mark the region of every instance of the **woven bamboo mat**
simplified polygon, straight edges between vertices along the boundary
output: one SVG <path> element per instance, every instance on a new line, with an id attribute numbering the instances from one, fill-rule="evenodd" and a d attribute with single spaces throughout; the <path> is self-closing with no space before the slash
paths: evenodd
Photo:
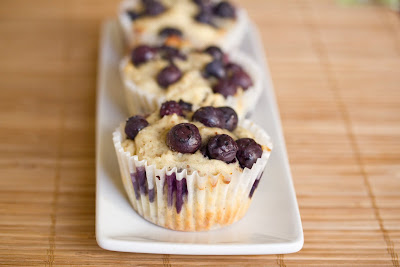
<path id="1" fill-rule="evenodd" d="M 0 7 L 0 265 L 19 266 L 59 266 L 72 265 L 111 266 L 161 265 L 168 266 L 205 265 L 280 265 L 376 265 L 399 266 L 400 242 L 400 18 L 395 12 L 372 6 L 343 7 L 332 1 L 310 1 L 300 0 L 284 1 L 250 0 L 242 1 L 261 31 L 276 90 L 304 228 L 305 242 L 302 252 L 288 255 L 252 256 L 190 256 L 134 254 L 111 252 L 100 249 L 95 242 L 95 165 L 94 126 L 97 53 L 100 21 L 113 15 L 118 1 L 68 0 L 2 0 Z"/>

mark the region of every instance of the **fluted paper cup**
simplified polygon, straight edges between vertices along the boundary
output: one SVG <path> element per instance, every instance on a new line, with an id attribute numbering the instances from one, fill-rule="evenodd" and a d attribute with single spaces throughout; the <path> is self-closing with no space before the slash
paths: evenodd
<path id="1" fill-rule="evenodd" d="M 210 45 L 216 45 L 222 48 L 227 51 L 238 49 L 242 41 L 246 31 L 248 24 L 248 16 L 245 10 L 241 8 L 236 7 L 237 12 L 236 21 L 234 25 L 227 31 L 220 33 L 225 37 L 206 43 L 190 43 L 190 40 L 188 40 L 188 47 L 203 48 Z M 127 11 L 133 9 L 139 5 L 142 0 L 125 0 L 121 2 L 118 11 L 118 17 L 119 23 L 124 34 L 125 40 L 128 47 L 132 47 L 142 43 L 146 43 L 152 45 L 160 45 L 161 40 L 154 34 L 150 34 L 143 33 L 139 34 L 135 33 L 132 26 L 132 22 L 127 13 Z"/>
<path id="2" fill-rule="evenodd" d="M 240 118 L 244 118 L 248 114 L 254 111 L 258 100 L 262 92 L 262 78 L 259 66 L 253 60 L 243 53 L 239 51 L 229 54 L 230 61 L 239 65 L 249 74 L 254 84 L 245 91 L 241 95 L 229 96 L 225 99 L 225 106 L 230 106 L 235 110 Z M 168 100 L 165 96 L 160 96 L 149 93 L 136 85 L 137 84 L 126 76 L 125 69 L 129 63 L 130 59 L 127 55 L 120 63 L 120 72 L 124 87 L 126 103 L 130 115 L 145 114 L 151 113 L 161 107 L 161 104 Z"/>
<path id="3" fill-rule="evenodd" d="M 233 223 L 241 219 L 245 214 L 251 202 L 253 194 L 258 185 L 269 157 L 272 146 L 269 136 L 257 125 L 248 120 L 244 120 L 239 126 L 247 129 L 254 134 L 256 142 L 269 149 L 263 149 L 262 157 L 258 159 L 251 169 L 245 168 L 242 172 L 236 171 L 231 174 L 223 173 L 216 175 L 208 175 L 200 176 L 197 171 L 190 174 L 185 169 L 178 171 L 176 167 L 170 170 L 166 168 L 159 169 L 154 165 L 148 164 L 146 160 L 139 160 L 137 156 L 123 150 L 122 143 L 126 138 L 123 124 L 113 133 L 113 140 L 118 159 L 122 180 L 129 199 L 136 212 L 145 219 L 157 225 L 174 230 L 185 231 L 205 231 L 219 228 Z"/>

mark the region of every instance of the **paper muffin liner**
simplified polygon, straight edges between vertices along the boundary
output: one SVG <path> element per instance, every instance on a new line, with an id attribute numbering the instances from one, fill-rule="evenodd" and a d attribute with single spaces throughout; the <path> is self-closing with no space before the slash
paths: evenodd
<path id="1" fill-rule="evenodd" d="M 176 167 L 169 171 L 167 168 L 159 169 L 154 165 L 148 164 L 146 160 L 139 160 L 137 156 L 123 150 L 122 142 L 126 139 L 123 124 L 113 133 L 113 140 L 117 155 L 123 184 L 132 205 L 136 212 L 145 219 L 157 225 L 174 230 L 185 231 L 207 231 L 229 225 L 241 219 L 245 214 L 251 202 L 253 194 L 256 189 L 261 178 L 271 151 L 263 151 L 262 157 L 258 159 L 251 169 L 246 168 L 241 172 L 236 170 L 231 174 L 221 173 L 217 175 L 208 175 L 200 176 L 197 171 L 190 174 L 186 169 L 178 171 Z M 240 125 L 253 133 L 257 142 L 262 145 L 272 148 L 269 136 L 260 127 L 248 120 L 244 120 Z"/>
<path id="2" fill-rule="evenodd" d="M 240 118 L 244 118 L 248 114 L 254 111 L 258 100 L 262 92 L 262 78 L 259 66 L 253 60 L 243 53 L 239 51 L 235 51 L 235 52 L 228 54 L 231 62 L 239 64 L 250 76 L 253 82 L 253 86 L 249 87 L 242 95 L 228 96 L 225 100 L 225 106 L 230 106 L 235 110 Z M 161 96 L 154 94 L 152 94 L 142 89 L 138 86 L 125 74 L 125 68 L 131 59 L 127 56 L 120 62 L 120 72 L 124 86 L 125 96 L 127 106 L 130 115 L 145 114 L 151 113 L 161 107 L 161 104 L 168 100 L 165 95 Z"/>
<path id="3" fill-rule="evenodd" d="M 151 34 L 136 36 L 132 27 L 132 22 L 126 12 L 131 9 L 136 7 L 140 2 L 142 0 L 125 0 L 120 3 L 118 11 L 118 17 L 119 23 L 124 34 L 125 40 L 128 47 L 132 47 L 138 44 L 142 43 L 146 43 L 152 45 L 159 45 L 160 40 L 157 35 Z M 236 6 L 237 13 L 236 22 L 230 30 L 226 32 L 224 38 L 221 38 L 213 44 L 222 48 L 227 51 L 238 49 L 242 41 L 246 31 L 248 24 L 248 16 L 245 10 Z M 200 44 L 195 44 L 191 43 L 191 47 L 202 48 L 206 45 Z"/>

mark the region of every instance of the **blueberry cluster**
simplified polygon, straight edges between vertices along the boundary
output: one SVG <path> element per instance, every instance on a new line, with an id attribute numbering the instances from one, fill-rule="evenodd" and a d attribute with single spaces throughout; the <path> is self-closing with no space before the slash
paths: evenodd
<path id="1" fill-rule="evenodd" d="M 194 153 L 199 150 L 204 156 L 209 158 L 223 161 L 227 163 L 232 163 L 238 161 L 242 168 L 251 168 L 252 166 L 262 154 L 262 147 L 252 139 L 248 138 L 239 139 L 235 141 L 229 135 L 223 134 L 213 136 L 208 141 L 206 146 L 201 147 L 202 139 L 198 128 L 193 123 L 180 123 L 171 128 L 167 135 L 166 144 L 173 151 L 184 153 Z M 209 127 L 216 127 L 225 129 L 232 131 L 237 128 L 238 118 L 236 113 L 231 107 L 223 107 L 217 108 L 209 106 L 198 109 L 192 116 L 192 121 L 198 121 Z M 191 111 L 192 107 L 190 103 L 187 103 L 182 100 L 178 102 L 174 101 L 168 101 L 162 104 L 160 111 L 160 117 L 176 114 L 179 116 L 184 116 L 184 111 Z M 148 126 L 148 121 L 143 117 L 138 115 L 132 117 L 127 120 L 125 128 L 125 132 L 128 138 L 133 140 L 141 130 Z"/>
<path id="2" fill-rule="evenodd" d="M 203 72 L 204 77 L 213 81 L 216 81 L 214 86 L 212 88 L 214 93 L 219 93 L 226 97 L 235 95 L 239 87 L 246 91 L 253 84 L 252 79 L 242 67 L 234 63 L 230 62 L 228 57 L 219 47 L 211 46 L 206 48 L 203 52 L 212 56 L 213 60 L 204 67 Z M 161 88 L 166 88 L 180 80 L 182 76 L 182 72 L 174 63 L 174 59 L 186 60 L 186 56 L 180 52 L 177 48 L 165 45 L 159 46 L 139 45 L 131 52 L 131 61 L 135 66 L 139 66 L 144 63 L 157 58 L 161 58 L 169 61 L 169 65 L 164 68 L 157 74 L 156 79 Z M 166 32 L 171 32 L 171 34 L 176 31 L 172 28 L 167 28 Z"/>
<path id="3" fill-rule="evenodd" d="M 184 153 L 194 153 L 199 149 L 204 156 L 213 159 L 220 160 L 226 163 L 233 163 L 237 160 L 242 168 L 251 168 L 258 158 L 262 157 L 262 147 L 251 138 L 242 138 L 235 141 L 228 135 L 224 134 L 216 135 L 210 138 L 205 146 L 201 148 L 201 136 L 198 129 L 194 124 L 188 123 L 182 123 L 177 125 L 176 125 L 168 132 L 167 139 L 167 146 L 173 151 Z"/>
<path id="4" fill-rule="evenodd" d="M 186 56 L 184 55 L 176 48 L 164 45 L 158 47 L 154 47 L 146 45 L 139 45 L 132 51 L 131 56 L 131 61 L 135 66 L 139 66 L 144 63 L 157 58 L 158 57 L 169 61 L 169 65 L 164 68 L 158 73 L 156 78 L 157 82 L 162 88 L 166 88 L 172 84 L 180 80 L 182 76 L 181 70 L 175 65 L 173 59 L 178 58 L 184 60 L 186 59 Z"/>
<path id="5" fill-rule="evenodd" d="M 197 22 L 210 25 L 214 27 L 218 27 L 215 23 L 215 18 L 225 18 L 232 19 L 236 18 L 236 11 L 234 6 L 227 1 L 222 1 L 218 3 L 214 3 L 213 1 L 209 0 L 192 0 L 199 8 L 199 12 L 193 17 Z"/>
<path id="6" fill-rule="evenodd" d="M 143 10 L 142 12 L 139 12 L 132 10 L 127 11 L 129 18 L 133 21 L 140 18 L 148 16 L 156 16 L 165 12 L 167 9 L 162 3 L 156 0 L 142 0 Z"/>
<path id="7" fill-rule="evenodd" d="M 210 139 L 205 147 L 201 148 L 201 153 L 206 157 L 223 161 L 227 163 L 231 163 L 237 160 L 242 168 L 251 168 L 252 166 L 262 154 L 262 147 L 251 138 L 244 138 L 234 141 L 229 135 L 223 134 L 221 135 L 217 135 L 211 138 Z M 238 118 L 236 113 L 231 107 L 223 107 L 217 108 L 209 106 L 210 107 L 203 107 L 197 110 L 193 115 L 192 120 L 200 122 L 206 126 L 211 127 L 216 127 L 225 129 L 232 131 L 236 129 L 238 122 Z"/>
<path id="8" fill-rule="evenodd" d="M 223 53 L 221 49 L 215 46 L 210 46 L 203 51 L 209 54 L 213 57 L 213 60 L 204 67 L 203 74 L 205 78 L 217 79 L 217 81 L 213 88 L 214 93 L 222 94 L 225 98 L 229 96 L 235 95 L 239 87 L 246 91 L 253 84 L 252 79 L 244 69 L 240 66 L 234 63 L 229 62 L 229 59 L 227 55 Z"/>
<path id="9" fill-rule="evenodd" d="M 131 55 L 131 61 L 135 66 L 139 66 L 151 60 L 158 58 L 158 57 L 170 61 L 173 65 L 173 59 L 178 58 L 182 60 L 186 60 L 186 56 L 180 52 L 177 48 L 165 45 L 159 46 L 139 45 L 132 50 Z"/>

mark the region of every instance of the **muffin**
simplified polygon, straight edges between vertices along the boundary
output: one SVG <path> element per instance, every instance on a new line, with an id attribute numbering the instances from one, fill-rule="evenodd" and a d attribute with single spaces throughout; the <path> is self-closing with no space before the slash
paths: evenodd
<path id="1" fill-rule="evenodd" d="M 205 231 L 222 227 L 234 223 L 244 216 L 251 202 L 252 198 L 261 178 L 272 148 L 268 135 L 258 126 L 247 120 L 238 122 L 237 114 L 229 107 L 202 107 L 193 112 L 192 105 L 186 102 L 167 101 L 157 111 L 147 116 L 138 115 L 131 117 L 113 132 L 113 139 L 119 163 L 123 184 L 134 210 L 145 219 L 159 226 L 180 231 Z"/>
<path id="2" fill-rule="evenodd" d="M 252 111 L 260 95 L 262 88 L 259 69 L 255 63 L 245 55 L 239 52 L 229 55 L 223 52 L 219 47 L 211 46 L 201 50 L 192 50 L 184 52 L 176 48 L 164 45 L 158 46 L 139 45 L 132 50 L 131 55 L 124 58 L 121 63 L 120 70 L 125 89 L 125 97 L 130 115 L 153 112 L 160 107 L 161 103 L 167 100 L 183 101 L 190 102 L 197 106 L 229 106 L 235 109 L 241 117 Z"/>
<path id="3" fill-rule="evenodd" d="M 238 47 L 243 37 L 247 23 L 247 16 L 244 10 L 237 8 L 228 1 L 200 0 L 128 0 L 122 2 L 119 11 L 119 21 L 125 35 L 128 46 L 134 46 L 143 43 L 147 43 L 153 45 L 167 44 L 182 47 L 190 47 L 203 48 L 210 45 L 218 45 L 228 50 Z"/>

